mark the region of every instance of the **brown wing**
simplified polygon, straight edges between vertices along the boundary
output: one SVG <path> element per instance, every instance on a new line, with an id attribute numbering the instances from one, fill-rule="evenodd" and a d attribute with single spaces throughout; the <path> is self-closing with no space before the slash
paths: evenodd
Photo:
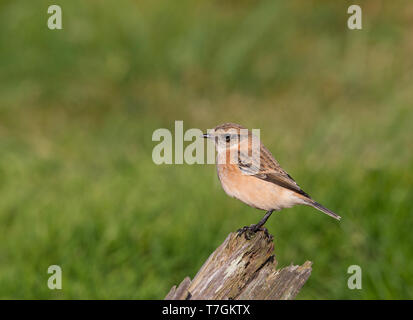
<path id="1" fill-rule="evenodd" d="M 301 189 L 291 176 L 287 172 L 283 170 L 279 164 L 274 158 L 268 149 L 263 146 L 261 146 L 259 158 L 260 160 L 259 162 L 257 161 L 258 157 L 253 157 L 255 156 L 249 158 L 244 155 L 240 153 L 238 163 L 239 169 L 245 174 L 250 175 L 255 177 L 275 184 L 298 193 L 310 199 L 312 198 Z"/>

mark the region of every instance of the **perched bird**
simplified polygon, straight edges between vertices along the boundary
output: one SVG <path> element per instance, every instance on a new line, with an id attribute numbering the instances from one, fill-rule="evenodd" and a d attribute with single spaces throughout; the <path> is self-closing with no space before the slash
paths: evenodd
<path id="1" fill-rule="evenodd" d="M 226 123 L 216 127 L 202 136 L 211 139 L 215 142 L 217 154 L 216 162 L 218 177 L 225 192 L 230 196 L 240 200 L 252 207 L 267 211 L 264 217 L 256 224 L 243 228 L 255 232 L 262 227 L 273 212 L 296 205 L 305 205 L 313 207 L 338 220 L 342 218 L 336 214 L 315 201 L 305 192 L 301 189 L 291 176 L 281 168 L 270 152 L 251 131 L 238 124 Z"/>

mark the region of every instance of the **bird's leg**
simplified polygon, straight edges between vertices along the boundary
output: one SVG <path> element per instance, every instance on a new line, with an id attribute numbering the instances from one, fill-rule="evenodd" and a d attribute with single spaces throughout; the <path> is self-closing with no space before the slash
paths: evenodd
<path id="1" fill-rule="evenodd" d="M 249 227 L 251 231 L 255 232 L 259 230 L 266 222 L 273 212 L 275 210 L 271 210 L 267 211 L 263 218 L 256 224 L 252 225 Z"/>
<path id="2" fill-rule="evenodd" d="M 275 210 L 270 210 L 268 211 L 267 211 L 263 218 L 256 224 L 254 224 L 248 227 L 246 226 L 241 229 L 238 230 L 239 234 L 240 234 L 248 230 L 254 233 L 258 231 L 266 222 L 273 212 Z"/>

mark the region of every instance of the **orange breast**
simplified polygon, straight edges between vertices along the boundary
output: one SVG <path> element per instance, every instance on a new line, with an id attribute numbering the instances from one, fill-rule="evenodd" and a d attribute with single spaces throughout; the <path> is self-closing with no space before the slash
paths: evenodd
<path id="1" fill-rule="evenodd" d="M 290 207 L 303 201 L 298 197 L 292 191 L 279 186 L 270 182 L 265 181 L 256 177 L 243 174 L 237 165 L 229 164 L 225 164 L 223 165 L 217 164 L 217 168 L 218 174 L 222 187 L 229 196 L 234 197 L 253 207 L 264 210 L 281 210 L 279 209 Z"/>

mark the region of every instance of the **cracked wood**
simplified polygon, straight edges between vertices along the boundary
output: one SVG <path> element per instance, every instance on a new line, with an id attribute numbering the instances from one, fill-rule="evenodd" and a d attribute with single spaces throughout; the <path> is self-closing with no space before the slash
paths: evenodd
<path id="1" fill-rule="evenodd" d="M 166 300 L 199 299 L 213 300 L 240 299 L 250 300 L 255 299 L 265 300 L 284 299 L 294 299 L 311 274 L 312 262 L 307 261 L 301 266 L 292 265 L 276 270 L 277 262 L 273 253 L 274 249 L 273 237 L 266 232 L 261 230 L 254 234 L 248 232 L 240 235 L 236 233 L 230 233 L 223 243 L 213 252 L 198 272 L 192 281 L 187 276 L 178 287 L 173 286 L 165 298 Z"/>

